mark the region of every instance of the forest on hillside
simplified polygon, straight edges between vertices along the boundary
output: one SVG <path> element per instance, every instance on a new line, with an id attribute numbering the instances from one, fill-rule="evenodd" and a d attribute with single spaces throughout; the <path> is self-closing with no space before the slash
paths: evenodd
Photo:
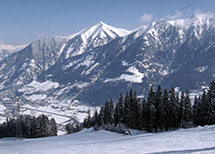
<path id="1" fill-rule="evenodd" d="M 215 124 L 215 83 L 213 80 L 210 85 L 209 90 L 203 92 L 202 96 L 195 96 L 194 103 L 192 105 L 188 91 L 179 93 L 173 88 L 169 90 L 166 89 L 162 91 L 162 87 L 158 86 L 156 92 L 152 87 L 150 90 L 147 97 L 142 99 L 137 97 L 136 92 L 131 89 L 128 93 L 127 91 L 124 97 L 121 93 L 118 102 L 115 102 L 111 99 L 106 101 L 99 111 L 95 111 L 94 116 L 91 117 L 89 114 L 82 124 L 69 124 L 65 127 L 68 133 L 77 132 L 83 128 L 87 128 L 94 127 L 95 130 L 104 129 L 118 132 L 125 133 L 128 128 L 140 130 L 145 130 L 149 132 L 156 132 L 172 130 L 180 128 L 188 128 L 196 126 L 201 126 Z"/>

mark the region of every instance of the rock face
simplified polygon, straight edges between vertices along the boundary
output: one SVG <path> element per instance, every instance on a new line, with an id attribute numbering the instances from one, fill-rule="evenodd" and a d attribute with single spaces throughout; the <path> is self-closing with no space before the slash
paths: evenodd
<path id="1" fill-rule="evenodd" d="M 136 90 L 139 95 L 143 95 L 147 93 L 150 86 L 156 86 L 159 84 L 166 88 L 172 87 L 178 87 L 182 90 L 189 89 L 201 89 L 202 86 L 207 86 L 209 82 L 215 78 L 215 13 L 208 13 L 208 14 L 192 16 L 191 18 L 171 21 L 163 20 L 156 21 L 147 26 L 141 27 L 131 32 L 123 29 L 118 29 L 101 22 L 89 28 L 67 37 L 48 39 L 44 39 L 33 42 L 23 49 L 3 59 L 0 63 L 0 75 L 2 98 L 1 98 L 4 103 L 5 94 L 10 101 L 13 95 L 30 104 L 37 102 L 36 104 L 50 105 L 54 102 L 59 105 L 62 102 L 68 106 L 71 101 L 78 100 L 85 104 L 96 105 L 100 105 L 104 103 L 105 99 L 112 98 L 117 100 L 120 92 L 124 92 L 132 88 Z"/>

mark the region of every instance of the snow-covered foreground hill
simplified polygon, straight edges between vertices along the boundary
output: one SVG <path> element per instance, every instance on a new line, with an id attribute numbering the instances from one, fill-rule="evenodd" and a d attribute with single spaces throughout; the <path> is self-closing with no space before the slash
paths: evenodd
<path id="1" fill-rule="evenodd" d="M 3 154 L 44 154 L 104 154 L 141 154 L 145 153 L 152 154 L 159 154 L 164 153 L 169 154 L 176 153 L 193 153 L 197 154 L 215 153 L 215 125 L 213 126 L 209 126 L 187 129 L 181 129 L 177 131 L 173 131 L 160 133 L 153 133 L 155 134 L 147 133 L 138 135 L 126 136 L 106 131 L 102 131 L 84 130 L 78 133 L 70 135 L 65 135 L 56 137 L 52 137 L 37 139 L 27 139 L 20 141 L 13 139 L 0 139 L 0 153 Z"/>

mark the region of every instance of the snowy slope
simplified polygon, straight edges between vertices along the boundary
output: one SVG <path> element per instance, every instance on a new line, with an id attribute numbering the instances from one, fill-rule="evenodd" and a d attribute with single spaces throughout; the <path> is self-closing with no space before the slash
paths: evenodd
<path id="1" fill-rule="evenodd" d="M 17 140 L 13 139 L 0 139 L 0 153 L 5 154 L 39 154 L 57 154 L 61 153 L 66 154 L 145 154 L 143 153 L 152 154 L 160 154 L 164 153 L 169 154 L 177 153 L 184 154 L 188 153 L 197 154 L 209 154 L 215 153 L 215 137 L 214 133 L 215 129 L 215 126 L 207 126 L 203 127 L 200 127 L 188 129 L 181 129 L 177 131 L 173 131 L 160 133 L 156 133 L 152 134 L 148 133 L 138 135 L 126 136 L 106 131 L 102 131 L 84 130 L 78 133 L 70 135 L 66 135 L 55 137 L 44 138 L 38 139 L 26 139 L 22 141 Z"/>

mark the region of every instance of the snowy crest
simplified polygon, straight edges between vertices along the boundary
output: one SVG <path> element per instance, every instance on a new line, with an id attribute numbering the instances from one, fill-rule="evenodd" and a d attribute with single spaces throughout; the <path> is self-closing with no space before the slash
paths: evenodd
<path id="1" fill-rule="evenodd" d="M 66 40 L 68 41 L 64 44 L 59 53 L 59 57 L 63 52 L 63 55 L 67 58 L 68 58 L 72 56 L 76 56 L 82 54 L 87 50 L 89 50 L 96 47 L 101 46 L 105 44 L 118 37 L 121 37 L 129 34 L 131 32 L 130 31 L 120 28 L 116 28 L 106 24 L 103 22 L 99 22 L 99 23 L 87 29 L 82 30 L 77 33 L 73 35 L 68 36 Z"/>

